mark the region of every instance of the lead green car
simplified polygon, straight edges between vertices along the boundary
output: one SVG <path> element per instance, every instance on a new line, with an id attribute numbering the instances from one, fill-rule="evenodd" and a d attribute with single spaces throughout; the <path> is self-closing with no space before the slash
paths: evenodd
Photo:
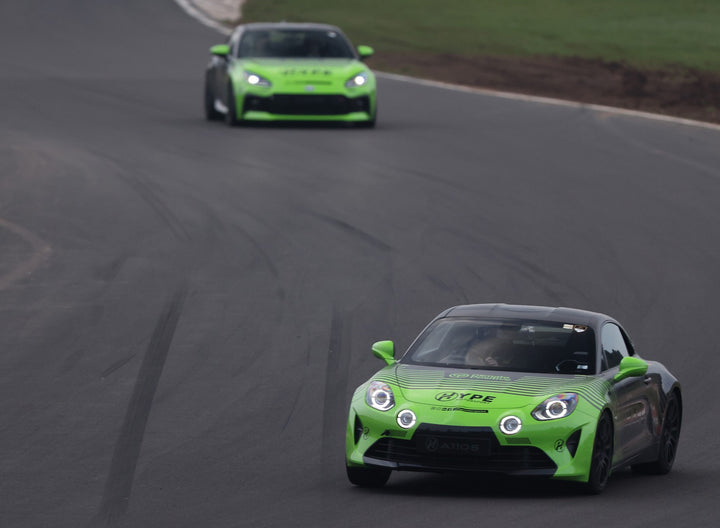
<path id="1" fill-rule="evenodd" d="M 254 23 L 237 26 L 226 43 L 213 46 L 210 50 L 212 57 L 205 74 L 204 109 L 207 120 L 223 119 L 231 126 L 247 121 L 331 121 L 351 123 L 363 126 L 374 126 L 377 118 L 376 83 L 374 75 L 363 61 L 374 53 L 370 46 L 353 47 L 338 27 L 321 24 L 293 23 Z"/>
<path id="2" fill-rule="evenodd" d="M 638 472 L 664 474 L 670 471 L 677 451 L 682 417 L 681 385 L 661 363 L 640 359 L 621 324 L 607 315 L 575 309 L 493 304 L 455 306 L 436 316 L 398 361 L 391 341 L 376 342 L 371 350 L 388 365 L 355 390 L 350 406 L 346 434 L 346 462 L 348 479 L 355 485 L 375 487 L 385 485 L 392 470 L 495 473 L 549 477 L 582 483 L 590 492 L 601 493 L 614 469 L 628 465 Z"/>

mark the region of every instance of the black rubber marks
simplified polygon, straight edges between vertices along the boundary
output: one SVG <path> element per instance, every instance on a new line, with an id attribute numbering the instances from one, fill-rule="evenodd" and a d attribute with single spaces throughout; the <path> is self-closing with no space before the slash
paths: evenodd
<path id="1" fill-rule="evenodd" d="M 181 287 L 167 302 L 157 322 L 137 377 L 118 439 L 116 443 L 100 507 L 96 517 L 91 521 L 90 526 L 101 526 L 112 525 L 124 515 L 127 510 L 137 463 L 139 457 L 144 434 L 154 398 L 170 347 L 183 307 L 187 292 L 186 287 Z"/>

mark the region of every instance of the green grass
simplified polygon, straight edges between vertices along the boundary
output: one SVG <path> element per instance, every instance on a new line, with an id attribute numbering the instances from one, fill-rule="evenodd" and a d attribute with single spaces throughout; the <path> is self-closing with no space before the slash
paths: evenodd
<path id="1" fill-rule="evenodd" d="M 525 56 L 542 55 L 575 56 L 623 61 L 636 66 L 653 68 L 676 66 L 720 71 L 720 0 L 248 0 L 243 9 L 243 21 L 306 21 L 330 23 L 340 26 L 356 44 L 369 44 L 379 52 L 406 52 L 451 53 L 465 55 Z"/>

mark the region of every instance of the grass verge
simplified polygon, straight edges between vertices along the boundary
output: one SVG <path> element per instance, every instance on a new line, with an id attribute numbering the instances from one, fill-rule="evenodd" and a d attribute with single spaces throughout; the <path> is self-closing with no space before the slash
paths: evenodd
<path id="1" fill-rule="evenodd" d="M 356 44 L 369 44 L 377 50 L 371 64 L 374 68 L 452 82 L 606 104 L 720 122 L 720 2 L 714 0 L 514 0 L 301 0 L 248 0 L 243 7 L 243 22 L 280 20 L 324 22 L 339 25 Z"/>

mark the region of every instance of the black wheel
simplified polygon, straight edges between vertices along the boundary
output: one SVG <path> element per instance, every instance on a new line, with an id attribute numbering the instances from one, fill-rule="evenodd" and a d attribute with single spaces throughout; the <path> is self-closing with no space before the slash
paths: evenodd
<path id="1" fill-rule="evenodd" d="M 681 427 L 682 413 L 680 402 L 674 392 L 668 399 L 666 408 L 657 460 L 648 463 L 632 465 L 632 469 L 639 473 L 660 475 L 669 473 L 672 468 L 676 456 Z"/>
<path id="2" fill-rule="evenodd" d="M 227 91 L 227 112 L 225 115 L 225 121 L 228 126 L 233 127 L 238 125 L 239 121 L 237 117 L 236 100 L 233 88 L 231 82 L 228 82 Z"/>
<path id="3" fill-rule="evenodd" d="M 389 478 L 392 470 L 386 468 L 364 467 L 358 467 L 346 466 L 348 479 L 354 485 L 362 487 L 381 487 L 385 485 Z"/>
<path id="4" fill-rule="evenodd" d="M 601 493 L 605 488 L 611 473 L 614 444 L 613 435 L 613 427 L 611 419 L 607 413 L 603 413 L 597 425 L 594 443 L 590 469 L 589 479 L 587 483 L 587 488 L 589 492 L 597 494 Z"/>
<path id="5" fill-rule="evenodd" d="M 222 116 L 215 108 L 215 96 L 209 81 L 206 77 L 204 93 L 204 106 L 205 116 L 206 120 L 211 121 L 219 120 Z"/>

